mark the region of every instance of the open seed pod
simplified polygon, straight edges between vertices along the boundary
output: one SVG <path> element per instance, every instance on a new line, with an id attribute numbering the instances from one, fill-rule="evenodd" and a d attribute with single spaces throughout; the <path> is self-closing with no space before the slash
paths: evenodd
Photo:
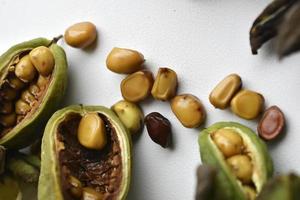
<path id="1" fill-rule="evenodd" d="M 117 116 L 110 109 L 99 106 L 85 106 L 73 105 L 58 111 L 51 117 L 47 124 L 42 141 L 41 164 L 41 170 L 39 179 L 38 194 L 39 199 L 56 200 L 91 199 L 112 199 L 116 200 L 125 199 L 129 188 L 131 175 L 131 142 L 127 130 Z M 102 133 L 106 137 L 100 137 Z"/>
<path id="2" fill-rule="evenodd" d="M 55 44 L 55 40 L 51 41 L 44 38 L 38 38 L 13 46 L 0 57 L 0 144 L 8 148 L 18 149 L 28 145 L 40 136 L 41 131 L 47 120 L 58 107 L 63 97 L 65 91 L 67 80 L 67 63 L 65 53 L 62 48 Z"/>
<path id="3" fill-rule="evenodd" d="M 215 183 L 216 198 L 226 200 L 250 200 L 255 199 L 256 195 L 261 191 L 263 186 L 272 175 L 273 171 L 273 166 L 272 161 L 266 146 L 252 130 L 240 124 L 232 122 L 219 122 L 202 131 L 199 136 L 200 151 L 202 163 L 210 165 L 218 170 Z"/>

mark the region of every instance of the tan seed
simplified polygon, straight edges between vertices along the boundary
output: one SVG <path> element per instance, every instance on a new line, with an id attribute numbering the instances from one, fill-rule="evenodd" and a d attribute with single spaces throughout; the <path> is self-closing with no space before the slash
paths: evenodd
<path id="1" fill-rule="evenodd" d="M 103 194 L 98 192 L 92 188 L 90 187 L 84 187 L 83 190 L 82 196 L 82 200 L 102 200 L 104 199 Z"/>
<path id="2" fill-rule="evenodd" d="M 24 115 L 28 113 L 31 109 L 30 105 L 28 104 L 22 100 L 18 100 L 15 105 L 15 109 L 16 113 L 20 115 Z"/>
<path id="3" fill-rule="evenodd" d="M 128 76 L 124 79 L 122 80 L 121 85 L 121 92 L 124 99 L 131 102 L 138 102 L 143 100 L 149 96 L 153 83 L 153 77 L 151 72 L 149 71 L 143 70 L 134 73 Z"/>
<path id="4" fill-rule="evenodd" d="M 163 101 L 168 100 L 172 98 L 176 95 L 177 85 L 177 76 L 176 72 L 168 68 L 159 68 L 159 70 L 154 82 L 154 84 L 151 91 L 152 96 L 156 99 L 163 100 Z"/>
<path id="5" fill-rule="evenodd" d="M 30 59 L 34 66 L 37 70 L 42 76 L 47 76 L 52 73 L 55 63 L 54 57 L 50 49 L 44 46 L 40 46 L 32 50 L 29 55 Z"/>
<path id="6" fill-rule="evenodd" d="M 22 100 L 30 105 L 32 105 L 37 101 L 33 95 L 27 90 L 26 90 L 21 94 L 21 98 Z"/>
<path id="7" fill-rule="evenodd" d="M 244 155 L 236 155 L 227 159 L 227 162 L 232 170 L 232 171 L 236 177 L 244 183 L 250 183 L 252 178 L 253 168 L 253 164 L 252 166 L 251 160 L 248 156 Z"/>
<path id="8" fill-rule="evenodd" d="M 193 95 L 189 94 L 183 94 L 174 97 L 171 102 L 171 108 L 173 112 L 177 118 L 182 124 L 184 126 L 188 128 L 194 128 L 200 126 L 204 121 L 206 117 L 206 115 L 204 107 L 199 99 Z"/>
<path id="9" fill-rule="evenodd" d="M 25 55 L 27 56 L 22 57 L 18 64 L 16 65 L 15 72 L 16 76 L 20 79 L 25 82 L 29 82 L 32 81 L 37 73 L 37 72 L 30 59 L 29 55 Z"/>
<path id="10" fill-rule="evenodd" d="M 214 88 L 210 94 L 209 99 L 211 103 L 215 108 L 224 109 L 228 107 L 230 103 L 231 100 L 236 92 L 241 88 L 242 84 L 242 82 L 240 76 L 236 74 L 231 74 L 226 77 Z"/>
<path id="11" fill-rule="evenodd" d="M 25 87 L 26 84 L 18 78 L 14 76 L 14 77 L 9 78 L 9 82 L 8 80 L 10 86 L 14 89 L 17 90 L 19 90 Z"/>
<path id="12" fill-rule="evenodd" d="M 144 56 L 139 52 L 135 50 L 122 48 L 114 47 L 107 57 L 106 62 L 107 68 L 112 71 L 116 73 L 123 74 L 130 74 L 135 72 L 141 70 L 143 62 L 144 62 Z"/>
<path id="13" fill-rule="evenodd" d="M 9 113 L 11 114 L 4 115 L 0 115 L 0 124 L 1 124 L 5 127 L 11 127 L 15 125 L 16 123 L 17 116 L 16 113 Z"/>
<path id="14" fill-rule="evenodd" d="M 45 76 L 40 75 L 37 80 L 37 83 L 36 83 L 38 87 L 42 90 L 44 89 L 49 82 L 49 78 L 47 77 L 43 77 Z"/>

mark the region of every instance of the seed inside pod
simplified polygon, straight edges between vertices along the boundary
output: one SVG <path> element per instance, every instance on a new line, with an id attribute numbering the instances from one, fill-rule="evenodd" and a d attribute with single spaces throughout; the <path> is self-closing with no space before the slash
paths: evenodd
<path id="1" fill-rule="evenodd" d="M 37 73 L 37 72 L 30 59 L 29 55 L 27 55 L 22 58 L 21 59 L 16 66 L 15 71 L 16 76 L 20 79 L 25 82 L 29 82 L 32 81 Z"/>
<path id="2" fill-rule="evenodd" d="M 52 72 L 54 68 L 55 62 L 52 52 L 48 48 L 44 46 L 40 46 L 32 50 L 29 55 L 30 59 L 34 66 L 37 70 L 42 76 L 48 76 Z"/>
<path id="3" fill-rule="evenodd" d="M 124 79 L 122 80 L 121 85 L 121 92 L 124 99 L 131 102 L 138 102 L 143 100 L 149 96 L 153 83 L 153 77 L 151 72 L 149 71 L 143 70 L 134 73 L 128 76 Z"/>

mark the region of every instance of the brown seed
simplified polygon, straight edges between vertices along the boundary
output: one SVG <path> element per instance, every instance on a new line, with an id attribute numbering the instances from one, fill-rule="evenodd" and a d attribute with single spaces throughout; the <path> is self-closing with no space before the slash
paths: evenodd
<path id="1" fill-rule="evenodd" d="M 77 178 L 73 176 L 69 176 L 68 181 L 72 186 L 70 189 L 70 191 L 73 197 L 78 198 L 80 198 L 82 195 L 82 184 Z"/>
<path id="2" fill-rule="evenodd" d="M 73 47 L 78 48 L 85 48 L 89 46 L 96 40 L 97 34 L 96 26 L 93 23 L 89 22 L 79 22 L 81 23 L 77 23 L 71 26 L 65 31 L 64 38 L 67 44 L 68 44 Z"/>
<path id="3" fill-rule="evenodd" d="M 107 57 L 106 62 L 107 68 L 112 71 L 116 73 L 123 74 L 130 74 L 135 72 L 141 70 L 142 66 L 141 66 L 145 60 L 144 61 L 144 56 L 139 52 L 135 50 L 122 48 L 114 47 Z"/>
<path id="4" fill-rule="evenodd" d="M 8 80 L 10 86 L 16 90 L 19 90 L 25 87 L 26 84 L 18 78 L 14 76 L 14 77 L 9 78 L 9 82 Z"/>
<path id="5" fill-rule="evenodd" d="M 28 89 L 30 93 L 36 97 L 38 97 L 40 92 L 40 88 L 36 85 L 32 84 L 29 88 L 30 89 Z"/>
<path id="6" fill-rule="evenodd" d="M 15 109 L 16 113 L 20 115 L 24 115 L 28 113 L 31 109 L 30 105 L 28 104 L 22 100 L 18 100 L 15 105 Z"/>
<path id="7" fill-rule="evenodd" d="M 32 63 L 39 73 L 44 76 L 47 76 L 52 73 L 55 63 L 54 57 L 50 49 L 44 46 L 40 46 L 32 50 L 29 54 L 30 59 Z"/>
<path id="8" fill-rule="evenodd" d="M 152 96 L 156 99 L 163 100 L 168 100 L 172 98 L 176 95 L 177 85 L 177 76 L 176 72 L 168 68 L 160 68 L 154 82 L 154 84 L 151 91 Z"/>
<path id="9" fill-rule="evenodd" d="M 38 77 L 37 83 L 36 83 L 38 87 L 42 90 L 45 88 L 49 81 L 49 78 L 47 77 L 45 77 L 41 75 Z"/>
<path id="10" fill-rule="evenodd" d="M 283 112 L 276 106 L 272 106 L 266 110 L 263 115 L 263 116 L 260 121 L 257 129 L 260 136 L 261 137 L 266 140 L 271 140 L 275 138 L 282 133 L 283 129 L 285 125 L 285 118 Z"/>
<path id="11" fill-rule="evenodd" d="M 35 68 L 31 62 L 29 55 L 25 55 L 27 56 L 22 57 L 18 64 L 16 65 L 15 72 L 16 76 L 20 79 L 25 82 L 29 82 L 32 81 L 37 73 L 36 69 Z"/>
<path id="12" fill-rule="evenodd" d="M 4 101 L 2 102 L 0 102 L 0 113 L 3 114 L 8 114 L 12 112 L 13 110 L 13 104 L 12 102 Z"/>
<path id="13" fill-rule="evenodd" d="M 2 88 L 1 87 L 0 94 L 0 99 L 3 99 L 7 101 L 11 101 L 15 99 L 17 96 L 17 91 L 10 87 L 10 86 L 6 86 Z"/>
<path id="14" fill-rule="evenodd" d="M 131 102 L 137 102 L 141 101 L 149 96 L 153 83 L 153 77 L 151 72 L 149 71 L 143 70 L 134 73 L 128 76 L 124 79 L 122 80 L 121 85 L 121 92 L 124 99 Z"/>
<path id="15" fill-rule="evenodd" d="M 231 110 L 237 115 L 245 119 L 253 119 L 257 117 L 261 112 L 263 108 L 264 103 L 264 99 L 262 95 L 256 92 L 248 90 L 241 90 L 234 96 L 231 102 Z"/>
<path id="16" fill-rule="evenodd" d="M 211 103 L 215 108 L 224 109 L 228 107 L 230 103 L 231 100 L 236 92 L 241 88 L 242 84 L 242 82 L 240 76 L 236 74 L 231 74 L 226 77 L 214 88 L 210 94 L 209 99 Z"/>
<path id="17" fill-rule="evenodd" d="M 177 118 L 182 124 L 184 126 L 188 128 L 194 128 L 200 126 L 204 121 L 206 117 L 206 115 L 204 107 L 201 102 L 196 96 L 189 94 L 184 94 L 176 96 L 172 99 L 171 104 L 171 108 L 173 112 Z"/>
<path id="18" fill-rule="evenodd" d="M 27 90 L 25 90 L 21 95 L 21 99 L 30 105 L 32 105 L 37 101 L 33 95 Z"/>
<path id="19" fill-rule="evenodd" d="M 0 118 L 0 124 L 1 124 L 5 127 L 10 127 L 15 125 L 16 123 L 16 117 L 17 119 L 16 113 L 12 113 L 5 115 L 1 115 Z"/>
<path id="20" fill-rule="evenodd" d="M 172 133 L 171 128 L 171 124 L 168 119 L 164 117 L 164 116 L 157 112 L 152 112 L 145 117 L 145 122 L 147 129 L 149 135 L 152 140 L 153 141 L 158 144 L 162 146 L 164 149 L 168 145 L 170 137 Z"/>
<path id="21" fill-rule="evenodd" d="M 83 189 L 82 196 L 82 200 L 103 200 L 103 194 L 98 192 L 94 189 L 90 187 L 84 187 Z"/>

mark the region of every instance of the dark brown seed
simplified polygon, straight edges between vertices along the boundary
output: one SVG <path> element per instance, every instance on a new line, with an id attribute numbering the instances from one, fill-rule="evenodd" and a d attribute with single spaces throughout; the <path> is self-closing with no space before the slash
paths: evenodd
<path id="1" fill-rule="evenodd" d="M 266 42 L 277 35 L 279 25 L 282 20 L 283 16 L 287 11 L 297 0 L 275 0 L 265 8 L 261 14 L 257 17 L 252 26 L 250 30 L 250 41 L 252 52 L 253 54 L 257 54 L 257 50 Z"/>
<path id="2" fill-rule="evenodd" d="M 169 143 L 170 137 L 172 133 L 171 129 L 171 125 L 168 119 L 164 117 L 164 116 L 157 112 L 152 112 L 145 117 L 145 122 L 147 129 L 149 135 L 152 140 L 156 143 L 160 145 L 164 148 L 167 147 L 168 143 Z"/>
<path id="3" fill-rule="evenodd" d="M 271 140 L 275 138 L 281 133 L 283 129 L 285 124 L 285 120 L 283 112 L 276 106 L 271 106 L 271 107 L 267 109 L 263 115 L 263 116 L 258 125 L 258 127 L 257 129 L 260 136 L 261 137 L 266 140 Z"/>
<path id="4" fill-rule="evenodd" d="M 280 27 L 279 28 L 277 43 L 277 51 L 279 58 L 281 58 L 294 52 L 300 50 L 300 2 L 294 4 L 285 15 Z"/>
<path id="5" fill-rule="evenodd" d="M 0 102 L 0 113 L 3 114 L 8 114 L 12 112 L 13 110 L 13 103 L 11 102 L 7 102 L 3 101 L 5 102 Z"/>

